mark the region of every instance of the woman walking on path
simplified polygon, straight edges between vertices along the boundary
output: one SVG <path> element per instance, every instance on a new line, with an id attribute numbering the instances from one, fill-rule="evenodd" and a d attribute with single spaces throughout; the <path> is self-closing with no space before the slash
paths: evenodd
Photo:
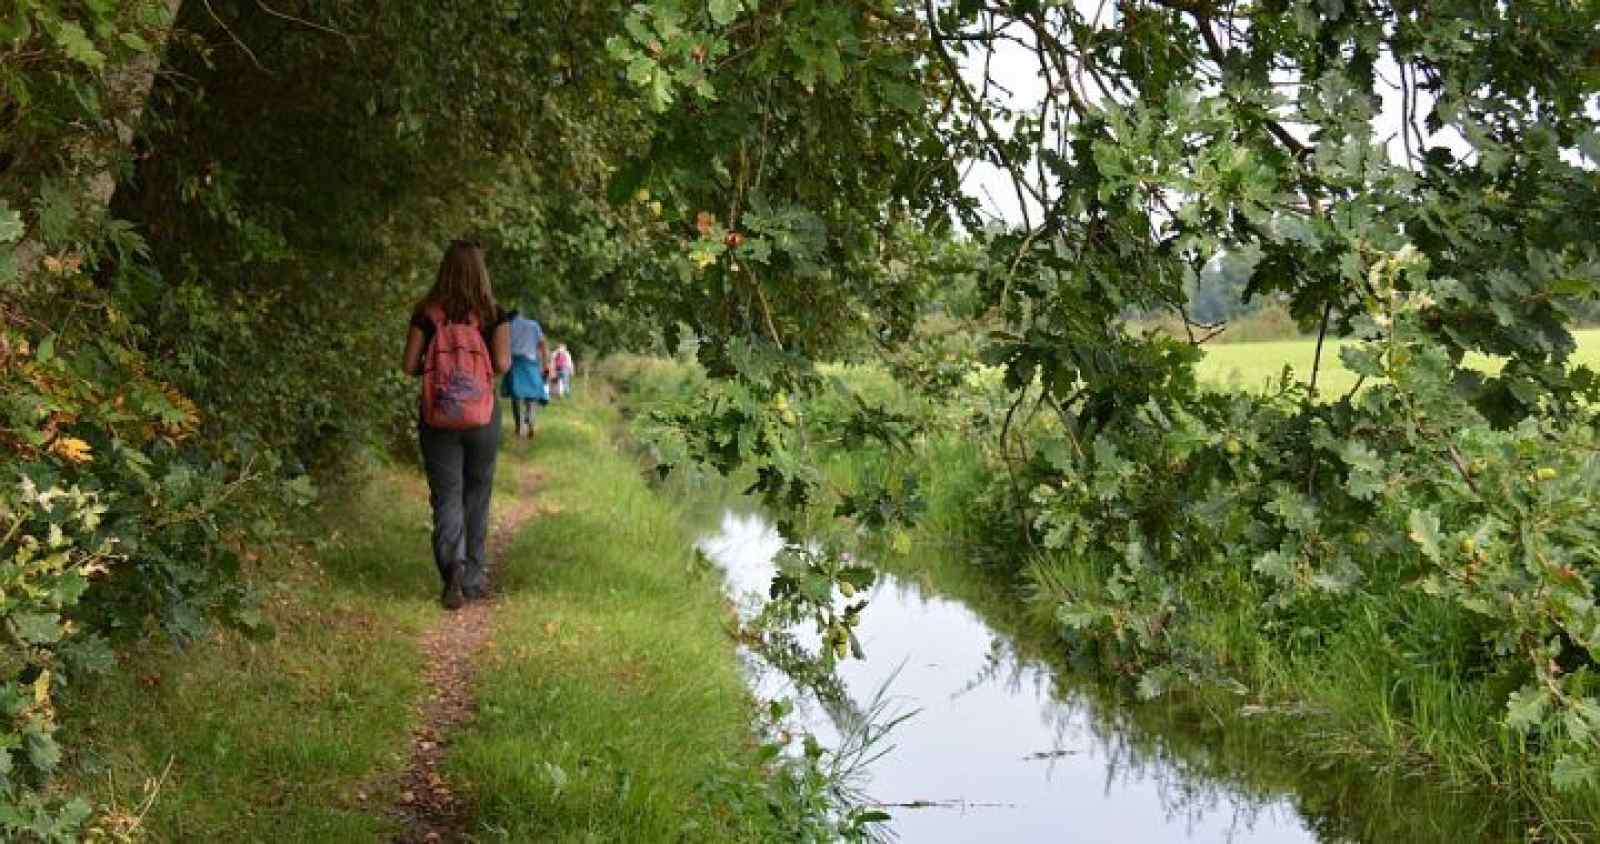
<path id="1" fill-rule="evenodd" d="M 494 396 L 493 378 L 511 367 L 510 332 L 495 301 L 481 248 L 476 242 L 456 240 L 447 249 L 432 288 L 413 311 L 402 360 L 405 373 L 423 378 L 419 407 L 419 440 L 429 486 L 433 520 L 433 555 L 444 585 L 442 603 L 448 609 L 457 609 L 468 599 L 482 598 L 487 592 L 486 562 L 489 506 L 500 433 L 500 410 Z"/>
<path id="2" fill-rule="evenodd" d="M 549 400 L 546 384 L 550 371 L 550 359 L 542 328 L 538 322 L 513 311 L 509 325 L 510 335 L 511 367 L 502 382 L 502 393 L 511 399 L 517 435 L 524 438 L 531 437 L 533 432 L 535 402 L 541 405 L 547 404 Z"/>
<path id="3" fill-rule="evenodd" d="M 571 394 L 571 382 L 575 367 L 571 354 L 565 343 L 558 343 L 553 358 L 553 367 L 555 372 L 556 386 L 556 395 L 563 398 L 568 398 Z"/>

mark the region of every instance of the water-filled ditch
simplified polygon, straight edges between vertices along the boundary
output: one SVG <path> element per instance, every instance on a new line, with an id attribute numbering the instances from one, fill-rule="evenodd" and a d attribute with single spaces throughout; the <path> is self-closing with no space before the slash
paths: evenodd
<path id="1" fill-rule="evenodd" d="M 1330 771 L 1323 778 L 1290 760 L 1254 757 L 1236 724 L 1203 709 L 1163 709 L 1125 700 L 1043 658 L 1041 648 L 998 631 L 964 603 L 890 574 L 881 574 L 857 632 L 868 658 L 841 662 L 836 672 L 843 701 L 822 701 L 758 654 L 747 654 L 758 697 L 794 700 L 796 722 L 828 746 L 836 746 L 847 724 L 887 688 L 888 713 L 915 712 L 892 732 L 892 750 L 871 764 L 864 789 L 895 816 L 891 826 L 902 842 L 942 842 L 1274 842 L 1522 840 L 1524 832 L 1511 814 L 1464 795 L 1439 795 L 1415 784 L 1354 781 Z M 730 593 L 749 618 L 768 589 L 783 540 L 761 515 L 731 509 L 699 546 L 724 572 Z M 815 648 L 817 638 L 808 630 L 795 630 L 802 644 Z"/>

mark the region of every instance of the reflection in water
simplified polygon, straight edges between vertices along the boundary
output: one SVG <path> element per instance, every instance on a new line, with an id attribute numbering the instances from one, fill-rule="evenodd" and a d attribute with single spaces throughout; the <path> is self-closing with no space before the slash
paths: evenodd
<path id="1" fill-rule="evenodd" d="M 890 736 L 895 749 L 871 766 L 868 792 L 895 811 L 894 831 L 907 842 L 1282 842 L 1335 841 L 1310 832 L 1285 793 L 1256 793 L 1194 772 L 1208 765 L 1183 761 L 1121 714 L 1063 684 L 1048 666 L 1027 657 L 961 603 L 930 596 L 890 576 L 881 576 L 858 631 L 869 658 L 842 663 L 837 674 L 845 695 L 857 701 L 868 699 L 894 674 L 889 694 L 903 711 L 917 711 Z M 748 613 L 761 602 L 774 572 L 771 560 L 783 543 L 759 516 L 727 513 L 718 534 L 701 543 L 705 552 L 723 568 L 734 596 L 758 596 L 741 604 Z M 830 746 L 839 739 L 839 720 L 860 706 L 824 706 L 813 696 L 799 693 L 784 675 L 752 656 L 753 679 L 760 697 L 793 697 L 800 724 Z M 814 650 L 818 644 L 811 630 L 792 631 L 801 645 Z"/>

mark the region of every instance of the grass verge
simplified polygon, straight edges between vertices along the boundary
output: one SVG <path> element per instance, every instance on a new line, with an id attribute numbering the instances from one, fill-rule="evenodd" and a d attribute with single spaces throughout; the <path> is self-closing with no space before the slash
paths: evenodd
<path id="1" fill-rule="evenodd" d="M 743 682 L 719 577 L 694 551 L 694 525 L 713 498 L 652 489 L 621 439 L 621 418 L 605 397 L 591 396 L 549 409 L 532 444 L 506 437 L 497 470 L 496 514 L 515 507 L 533 516 L 505 546 L 497 566 L 493 640 L 477 666 L 477 716 L 445 740 L 445 779 L 472 811 L 466 833 L 475 841 L 724 841 L 831 840 L 848 827 L 833 781 L 812 761 L 787 756 L 755 726 L 760 713 Z M 394 814 L 418 699 L 428 692 L 418 641 L 439 619 L 437 579 L 429 556 L 425 482 L 411 467 L 385 467 L 349 498 L 329 508 L 316 532 L 331 539 L 326 551 L 289 554 L 256 564 L 249 578 L 277 635 L 260 641 L 222 630 L 177 652 L 143 646 L 128 649 L 120 671 L 75 690 L 63 713 L 74 753 L 60 786 L 91 794 L 109 808 L 106 825 L 151 841 L 385 842 L 404 832 Z"/>
<path id="2" fill-rule="evenodd" d="M 495 643 L 480 675 L 479 717 L 458 737 L 446 772 L 477 804 L 484 840 L 599 841 L 742 840 L 751 830 L 716 797 L 719 780 L 747 778 L 753 767 L 752 706 L 722 621 L 725 609 L 717 576 L 696 569 L 684 503 L 651 491 L 637 466 L 616 444 L 617 413 L 602 401 L 588 397 L 547 410 L 532 445 L 516 443 L 501 453 L 505 471 L 536 471 L 539 514 L 510 546 L 497 576 L 500 596 Z"/>
<path id="3" fill-rule="evenodd" d="M 415 637 L 436 616 L 436 576 L 428 556 L 426 498 L 420 477 L 406 468 L 381 468 L 358 494 L 326 511 L 322 527 L 335 542 L 314 558 L 299 552 L 260 562 L 250 576 L 277 635 L 262 642 L 225 630 L 176 652 L 145 647 L 123 655 L 119 672 L 76 690 L 63 716 L 75 754 L 67 766 L 67 779 L 109 806 L 152 841 L 376 841 L 390 832 L 390 821 L 371 808 L 388 804 L 381 775 L 400 766 L 411 704 L 422 686 Z"/>

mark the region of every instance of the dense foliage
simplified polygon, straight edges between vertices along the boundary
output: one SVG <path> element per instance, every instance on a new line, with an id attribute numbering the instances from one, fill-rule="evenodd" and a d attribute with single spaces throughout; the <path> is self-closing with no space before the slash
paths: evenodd
<path id="1" fill-rule="evenodd" d="M 598 40 L 611 33 L 606 9 L 572 11 L 558 27 L 538 9 L 486 6 L 441 16 L 430 4 L 386 4 L 381 14 L 345 3 L 303 4 L 289 11 L 153 2 L 20 3 L 0 16 L 0 350 L 0 470 L 5 480 L 1 615 L 11 636 L 4 663 L 6 730 L 0 737 L 0 837 L 78 838 L 91 807 L 41 789 L 63 755 L 54 742 L 54 692 L 84 671 L 110 668 L 107 640 L 196 636 L 217 619 L 266 634 L 240 573 L 266 544 L 287 537 L 292 515 L 364 450 L 404 441 L 411 393 L 393 366 L 407 307 L 423 290 L 443 240 L 463 234 L 543 239 L 526 215 L 594 192 L 607 148 L 590 140 L 626 123 L 627 103 L 599 116 L 584 109 L 613 84 L 603 71 L 563 72 L 560 49 L 584 51 L 583 26 Z M 517 266 L 508 247 L 495 255 L 502 296 L 528 286 L 538 268 Z"/>
<path id="2" fill-rule="evenodd" d="M 757 492 L 796 511 L 826 497 L 813 446 L 908 442 L 925 420 L 863 400 L 806 420 L 833 385 L 810 362 L 881 354 L 905 385 L 958 408 L 982 381 L 983 402 L 937 421 L 987 438 L 994 547 L 1010 555 L 1042 548 L 1089 564 L 1098 585 L 1058 595 L 1062 633 L 1091 640 L 1147 689 L 1226 676 L 1174 621 L 1212 611 L 1185 598 L 1225 580 L 1265 606 L 1269 641 L 1306 651 L 1348 629 L 1361 596 L 1404 595 L 1383 612 L 1438 611 L 1448 633 L 1416 650 L 1464 680 L 1492 676 L 1505 727 L 1552 783 L 1575 790 L 1600 784 L 1600 696 L 1595 689 L 1592 373 L 1569 367 L 1570 325 L 1595 296 L 1600 8 L 1584 3 L 1131 0 L 1105 3 L 873 0 L 651 0 L 639 4 L 562 2 L 253 4 L 19 0 L 0 17 L 0 306 L 0 471 L 4 497 L 0 614 L 13 638 L 4 666 L 0 827 L 68 837 L 89 808 L 38 797 L 57 756 L 50 694 L 77 671 L 107 665 L 103 637 L 194 634 L 213 618 L 256 623 L 240 578 L 245 545 L 282 538 L 284 519 L 362 450 L 404 440 L 410 395 L 391 364 L 405 312 L 449 236 L 482 237 L 503 296 L 525 306 L 586 357 L 621 348 L 693 349 L 711 375 L 734 383 L 662 415 L 680 458 L 754 468 Z M 1349 359 L 1368 389 L 1342 398 L 1292 386 L 1269 396 L 1219 395 L 1194 383 L 1195 343 L 1127 328 L 1126 315 L 1171 311 L 1202 340 L 1187 307 L 1200 288 L 1281 299 L 1308 329 L 1365 340 Z M 827 583 L 867 576 L 826 556 L 800 564 L 786 594 L 846 643 L 851 607 L 834 608 Z M 839 511 L 860 524 L 893 528 L 917 514 L 916 485 L 897 471 L 847 495 Z M 989 219 L 961 182 L 974 164 L 999 174 L 1016 199 L 1010 219 Z M 1472 351 L 1504 362 L 1492 375 L 1464 365 Z"/>
<path id="3" fill-rule="evenodd" d="M 875 324 L 897 377 L 950 411 L 914 421 L 861 401 L 814 431 L 789 409 L 828 407 L 821 384 L 745 364 L 739 386 L 657 413 L 664 457 L 730 466 L 755 461 L 770 504 L 804 505 L 828 486 L 802 456 L 820 439 L 848 448 L 893 440 L 930 423 L 989 438 L 987 484 L 973 503 L 988 515 L 986 547 L 1016 561 L 1043 555 L 1029 570 L 1064 639 L 1095 651 L 1146 692 L 1259 678 L 1236 661 L 1308 662 L 1369 631 L 1395 676 L 1381 694 L 1407 718 L 1425 718 L 1430 699 L 1403 689 L 1427 676 L 1497 702 L 1499 738 L 1473 733 L 1470 741 L 1515 744 L 1521 771 L 1496 773 L 1536 792 L 1550 785 L 1584 807 L 1600 785 L 1594 650 L 1593 373 L 1570 365 L 1570 325 L 1593 307 L 1600 257 L 1584 229 L 1596 211 L 1597 10 L 1573 4 L 1125 3 L 1088 6 L 974 1 L 879 10 L 920 40 L 926 58 L 946 149 L 988 161 L 1015 185 L 1017 218 L 991 225 L 968 203 L 951 203 L 966 228 L 959 247 L 920 250 L 906 237 L 882 263 L 958 292 L 911 338 Z M 1128 328 L 1125 313 L 1170 310 L 1188 322 L 1191 294 L 1206 283 L 1281 298 L 1316 336 L 1361 340 L 1345 355 L 1366 388 L 1341 398 L 1289 381 L 1270 395 L 1217 394 L 1195 383 L 1196 347 L 1215 327 L 1189 322 L 1188 342 Z M 916 482 L 893 460 L 863 488 L 839 496 L 837 511 L 866 526 L 916 513 Z M 855 576 L 836 560 L 818 559 L 774 593 L 807 608 L 832 642 L 849 636 L 831 586 Z M 1262 630 L 1223 644 L 1204 638 L 1219 617 Z M 1043 92 L 1030 102 L 1005 86 L 1035 75 Z M 974 395 L 974 382 L 1001 391 L 1000 412 Z M 1468 361 L 1472 352 L 1498 360 L 1492 372 Z M 984 363 L 1000 368 L 1003 384 L 988 382 Z M 720 337 L 720 326 L 701 318 L 695 328 Z M 700 352 L 715 374 L 721 352 Z"/>

